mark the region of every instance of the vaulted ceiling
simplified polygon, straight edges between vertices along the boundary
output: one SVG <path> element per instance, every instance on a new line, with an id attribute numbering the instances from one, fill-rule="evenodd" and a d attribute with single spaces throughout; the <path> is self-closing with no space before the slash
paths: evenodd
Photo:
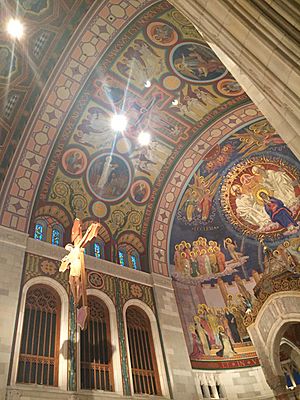
<path id="1" fill-rule="evenodd" d="M 153 270 L 167 275 L 169 239 L 174 244 L 183 239 L 194 240 L 201 231 L 206 232 L 212 229 L 221 233 L 220 242 L 228 226 L 231 236 L 247 232 L 252 239 L 258 236 L 259 227 L 242 217 L 231 218 L 235 211 L 220 196 L 225 171 L 229 172 L 235 163 L 266 151 L 270 146 L 283 145 L 281 140 L 212 51 L 192 25 L 166 1 L 129 0 L 124 2 L 71 0 L 49 1 L 19 0 L 18 13 L 25 23 L 26 35 L 20 42 L 12 43 L 5 32 L 1 32 L 0 97 L 2 113 L 0 120 L 1 137 L 0 145 L 2 192 L 1 224 L 26 232 L 30 230 L 37 219 L 43 217 L 56 219 L 68 232 L 73 219 L 80 216 L 84 221 L 101 220 L 104 241 L 132 243 L 140 252 L 146 271 L 151 258 Z M 211 207 L 206 218 L 198 209 L 191 215 L 186 215 L 186 202 L 191 194 L 191 187 L 195 186 L 195 171 L 206 182 L 195 201 L 202 201 L 202 189 L 210 196 Z M 128 127 L 122 134 L 114 132 L 110 125 L 111 116 L 120 112 L 125 113 L 129 121 Z M 139 145 L 138 137 L 141 131 L 149 131 L 153 140 L 146 146 Z M 16 5 L 8 1 L 2 12 L 8 15 Z M 288 164 L 285 171 L 296 174 Z M 244 170 L 249 174 L 251 163 Z M 175 225 L 172 236 L 171 231 L 174 218 Z"/>

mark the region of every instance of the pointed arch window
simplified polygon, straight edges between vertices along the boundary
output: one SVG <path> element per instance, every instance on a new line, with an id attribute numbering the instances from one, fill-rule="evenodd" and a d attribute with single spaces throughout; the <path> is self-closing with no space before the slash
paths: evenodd
<path id="1" fill-rule="evenodd" d="M 109 314 L 108 309 L 104 302 L 94 296 L 88 296 L 88 304 L 90 308 L 90 316 L 87 329 L 81 332 L 80 336 L 81 382 L 81 389 L 113 391 L 114 390 L 113 377 L 111 340 L 110 331 Z"/>
<path id="2" fill-rule="evenodd" d="M 140 394 L 161 395 L 161 390 L 159 380 L 158 370 L 156 362 L 154 346 L 151 329 L 149 318 L 143 310 L 135 306 L 130 306 L 127 310 L 126 314 L 128 341 L 131 365 L 132 381 L 133 381 L 134 393 Z"/>
<path id="3" fill-rule="evenodd" d="M 45 285 L 36 285 L 29 288 L 26 298 L 24 317 L 18 366 L 17 379 L 17 383 L 41 384 L 51 386 L 58 386 L 58 381 L 59 344 L 60 324 L 60 317 L 61 303 L 58 294 L 51 288 Z"/>

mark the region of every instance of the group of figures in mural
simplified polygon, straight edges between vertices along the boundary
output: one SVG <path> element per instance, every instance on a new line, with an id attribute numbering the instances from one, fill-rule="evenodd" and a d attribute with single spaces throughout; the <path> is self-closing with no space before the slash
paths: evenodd
<path id="1" fill-rule="evenodd" d="M 205 304 L 199 304 L 196 315 L 194 316 L 193 321 L 189 326 L 189 331 L 192 341 L 192 352 L 189 356 L 194 360 L 200 359 L 206 356 L 210 357 L 214 356 L 221 357 L 233 357 L 238 354 L 235 348 L 237 344 L 242 345 L 249 344 L 250 340 L 249 335 L 243 321 L 244 314 L 252 310 L 252 301 L 250 293 L 246 292 L 244 295 L 239 293 L 234 300 L 233 295 L 228 295 L 226 306 L 218 308 L 210 307 Z"/>
<path id="2" fill-rule="evenodd" d="M 175 272 L 185 276 L 200 277 L 207 279 L 214 276 L 219 276 L 232 273 L 234 268 L 243 265 L 249 257 L 242 254 L 238 249 L 237 243 L 233 241 L 230 237 L 224 238 L 223 245 L 224 249 L 226 249 L 230 256 L 230 260 L 227 260 L 220 244 L 213 240 L 208 241 L 205 237 L 200 237 L 191 244 L 185 241 L 175 245 L 175 252 L 174 256 L 175 268 Z"/>

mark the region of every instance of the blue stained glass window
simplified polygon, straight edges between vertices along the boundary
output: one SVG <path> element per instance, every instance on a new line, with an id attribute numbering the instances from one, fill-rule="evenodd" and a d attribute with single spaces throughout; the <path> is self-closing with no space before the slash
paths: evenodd
<path id="1" fill-rule="evenodd" d="M 42 225 L 38 223 L 38 224 L 35 225 L 34 239 L 41 240 L 43 240 L 43 225 Z"/>
<path id="2" fill-rule="evenodd" d="M 125 260 L 124 253 L 121 251 L 118 252 L 119 256 L 119 260 L 121 265 L 124 266 L 125 266 Z"/>
<path id="3" fill-rule="evenodd" d="M 52 237 L 51 241 L 53 245 L 59 246 L 60 244 L 60 231 L 57 229 L 53 229 L 52 232 Z"/>
<path id="4" fill-rule="evenodd" d="M 132 265 L 135 270 L 139 269 L 138 268 L 137 263 L 137 259 L 135 255 L 131 255 L 130 258 L 131 256 Z"/>
<path id="5" fill-rule="evenodd" d="M 102 246 L 98 243 L 96 243 L 98 242 L 94 243 L 94 256 L 99 259 L 103 258 L 102 250 Z"/>

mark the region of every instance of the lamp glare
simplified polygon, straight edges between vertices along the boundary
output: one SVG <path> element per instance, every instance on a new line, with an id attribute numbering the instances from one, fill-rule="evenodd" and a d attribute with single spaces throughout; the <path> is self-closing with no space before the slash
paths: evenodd
<path id="1" fill-rule="evenodd" d="M 145 146 L 149 145 L 150 141 L 151 141 L 151 137 L 150 133 L 143 131 L 139 134 L 138 139 L 138 141 L 140 145 Z"/>
<path id="2" fill-rule="evenodd" d="M 121 114 L 115 114 L 112 118 L 111 122 L 111 126 L 113 130 L 118 132 L 122 132 L 126 129 L 128 121 L 127 120 L 126 116 Z"/>
<path id="3" fill-rule="evenodd" d="M 9 35 L 15 39 L 19 39 L 23 36 L 24 30 L 23 24 L 17 19 L 12 18 L 8 21 L 7 26 L 7 31 Z"/>

